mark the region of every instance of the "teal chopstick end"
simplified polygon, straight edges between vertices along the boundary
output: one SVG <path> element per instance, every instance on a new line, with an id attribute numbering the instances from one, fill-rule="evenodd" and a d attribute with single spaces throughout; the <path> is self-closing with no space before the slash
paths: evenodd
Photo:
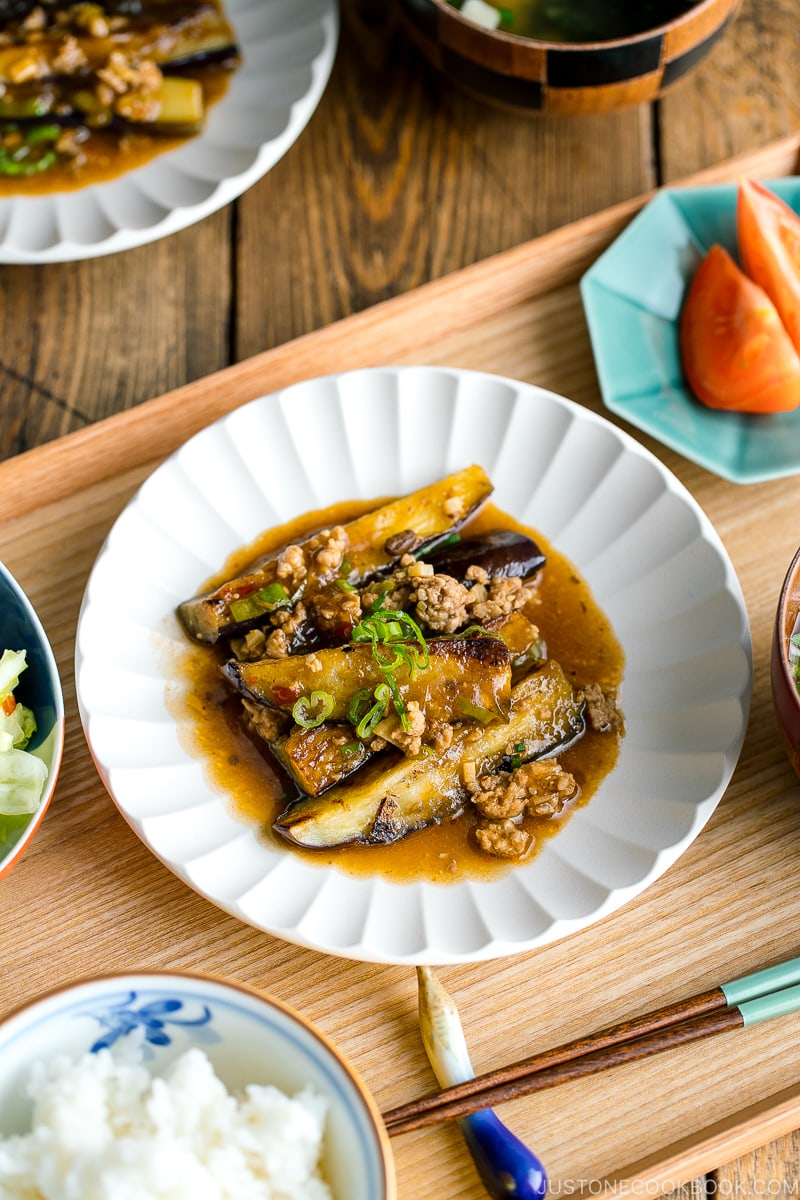
<path id="1" fill-rule="evenodd" d="M 771 1018 L 785 1015 L 800 1009 L 800 984 L 792 987 L 785 987 L 770 994 L 760 996 L 748 1001 L 744 1001 L 737 1006 L 743 1018 L 745 1027 Z"/>
<path id="2" fill-rule="evenodd" d="M 800 958 L 794 958 L 774 966 L 723 984 L 721 988 L 729 1005 L 739 1005 L 744 1001 L 749 1001 L 767 993 L 789 988 L 793 985 L 800 984 Z"/>

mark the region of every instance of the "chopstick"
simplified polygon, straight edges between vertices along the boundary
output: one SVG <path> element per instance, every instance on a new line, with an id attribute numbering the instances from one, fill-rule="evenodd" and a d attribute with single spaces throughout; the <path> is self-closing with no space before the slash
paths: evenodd
<path id="1" fill-rule="evenodd" d="M 647 1058 L 667 1050 L 800 1009 L 800 956 L 657 1009 L 488 1072 L 467 1081 L 403 1104 L 382 1114 L 390 1137 L 453 1119 L 617 1066 Z"/>

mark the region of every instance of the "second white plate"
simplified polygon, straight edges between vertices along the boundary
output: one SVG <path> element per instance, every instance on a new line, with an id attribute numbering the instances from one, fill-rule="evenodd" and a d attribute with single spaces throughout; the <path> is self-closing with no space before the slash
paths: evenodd
<path id="1" fill-rule="evenodd" d="M 337 0 L 226 0 L 225 8 L 242 51 L 242 63 L 223 98 L 210 109 L 206 130 L 193 139 L 114 179 L 70 191 L 0 198 L 0 264 L 49 263 L 86 259 L 135 248 L 182 230 L 230 203 L 266 174 L 295 142 L 313 114 L 326 87 L 335 56 L 338 34 Z"/>
<path id="2" fill-rule="evenodd" d="M 530 949 L 584 928 L 640 893 L 672 864 L 701 831 L 727 786 L 741 750 L 752 695 L 752 651 L 745 605 L 732 565 L 712 525 L 687 491 L 655 457 L 610 423 L 562 397 L 510 379 L 454 369 L 409 367 L 373 369 L 314 379 L 244 406 L 191 439 L 153 473 L 118 519 L 90 576 L 79 623 L 76 656 L 77 692 L 86 737 L 101 776 L 122 813 L 157 856 L 198 892 L 247 923 L 294 943 L 356 960 L 412 964 L 478 961 Z M 402 494 L 473 462 L 481 463 L 494 482 L 496 504 L 542 534 L 577 566 L 615 629 L 627 657 L 622 697 L 627 726 L 618 763 L 594 796 L 532 860 L 495 881 L 402 885 L 319 866 L 262 840 L 205 778 L 202 763 L 190 755 L 166 703 L 163 647 L 184 643 L 173 609 L 263 529 L 339 500 Z"/>

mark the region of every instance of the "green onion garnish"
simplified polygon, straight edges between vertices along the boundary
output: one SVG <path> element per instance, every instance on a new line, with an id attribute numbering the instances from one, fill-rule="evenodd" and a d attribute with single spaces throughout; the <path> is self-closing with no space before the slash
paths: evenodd
<path id="1" fill-rule="evenodd" d="M 315 728 L 321 725 L 333 711 L 335 702 L 332 694 L 322 691 L 313 691 L 310 696 L 301 696 L 295 703 L 292 709 L 292 716 L 295 722 L 303 728 Z"/>
<path id="2" fill-rule="evenodd" d="M 373 698 L 371 688 L 363 688 L 356 692 L 350 701 L 347 712 L 347 719 L 352 725 L 357 725 L 366 714 L 372 704 Z"/>
<path id="3" fill-rule="evenodd" d="M 380 684 L 375 693 L 376 697 L 374 704 L 356 726 L 354 731 L 361 740 L 369 737 L 385 715 L 389 697 L 388 688 L 385 697 L 377 697 L 378 690 L 384 686 Z"/>
<path id="4" fill-rule="evenodd" d="M 497 714 L 481 706 L 477 705 L 466 699 L 462 698 L 458 702 L 458 707 L 463 714 L 486 724 L 494 720 Z"/>
<path id="5" fill-rule="evenodd" d="M 229 609 L 232 617 L 237 621 L 243 621 L 270 613 L 291 603 L 291 598 L 286 588 L 278 583 L 272 583 L 264 588 L 230 602 Z"/>
<path id="6" fill-rule="evenodd" d="M 345 757 L 349 758 L 357 755 L 364 750 L 364 744 L 360 741 L 353 741 L 340 747 L 340 753 Z"/>

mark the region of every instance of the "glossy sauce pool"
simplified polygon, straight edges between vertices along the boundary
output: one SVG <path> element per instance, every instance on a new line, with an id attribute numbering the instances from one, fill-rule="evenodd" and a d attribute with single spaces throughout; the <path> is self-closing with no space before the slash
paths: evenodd
<path id="1" fill-rule="evenodd" d="M 489 857 L 477 849 L 468 834 L 475 821 L 468 812 L 442 824 L 420 830 L 389 846 L 349 846 L 312 851 L 290 846 L 271 831 L 271 824 L 284 807 L 293 789 L 265 749 L 258 747 L 239 725 L 239 700 L 229 697 L 218 669 L 227 656 L 223 650 L 188 642 L 186 649 L 169 668 L 176 673 L 180 696 L 171 692 L 170 708 L 178 721 L 183 746 L 193 756 L 203 760 L 207 777 L 243 820 L 258 822 L 264 840 L 322 866 L 334 865 L 352 874 L 386 877 L 400 883 L 423 879 L 439 882 L 493 878 L 514 869 L 515 863 Z M 537 533 L 488 504 L 462 528 L 464 537 L 495 529 L 513 529 L 534 538 L 547 557 L 535 598 L 525 610 L 543 634 L 550 658 L 557 660 L 576 689 L 595 681 L 606 691 L 618 688 L 623 676 L 624 654 L 609 623 L 573 566 Z M 560 820 L 524 819 L 538 846 L 560 829 L 576 807 L 586 804 L 617 760 L 622 734 L 588 732 L 557 759 L 574 775 L 580 787 L 580 797 Z M 383 502 L 340 503 L 269 531 L 251 545 L 233 555 L 214 579 L 199 583 L 198 594 L 242 573 L 247 565 L 276 548 L 301 539 L 317 529 L 343 523 Z"/>

